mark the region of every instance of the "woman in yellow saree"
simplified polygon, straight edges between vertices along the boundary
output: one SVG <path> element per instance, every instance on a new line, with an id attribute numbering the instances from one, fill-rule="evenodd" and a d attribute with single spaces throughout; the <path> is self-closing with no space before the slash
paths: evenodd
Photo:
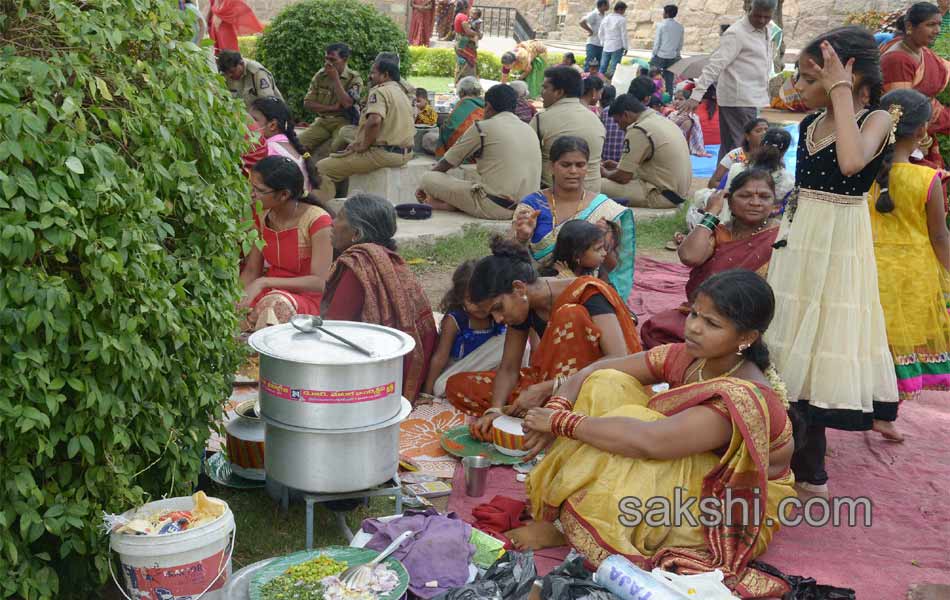
<path id="1" fill-rule="evenodd" d="M 764 552 L 778 528 L 782 500 L 795 495 L 790 465 L 794 444 L 779 377 L 769 365 L 768 352 L 761 339 L 774 311 L 774 296 L 765 280 L 750 271 L 732 270 L 712 276 L 699 288 L 685 329 L 685 344 L 672 344 L 622 358 L 599 361 L 573 375 L 544 406 L 529 409 L 524 424 L 527 445 L 536 453 L 553 442 L 542 462 L 532 472 L 526 485 L 535 523 L 507 533 L 517 548 L 538 548 L 568 542 L 596 566 L 611 554 L 621 554 L 646 570 L 657 567 L 683 574 L 723 570 L 726 585 L 743 598 L 781 597 L 788 590 L 784 582 L 748 565 Z M 651 397 L 644 385 L 668 382 L 672 389 Z M 731 518 L 713 520 L 723 508 Z"/>

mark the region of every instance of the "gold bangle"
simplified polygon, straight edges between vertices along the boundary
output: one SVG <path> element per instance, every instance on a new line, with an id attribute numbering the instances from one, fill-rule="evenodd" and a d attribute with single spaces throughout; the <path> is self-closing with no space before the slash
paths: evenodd
<path id="1" fill-rule="evenodd" d="M 853 82 L 845 80 L 842 80 L 837 82 L 830 86 L 827 93 L 830 95 L 837 87 L 841 86 L 845 86 L 852 90 L 853 90 Z"/>
<path id="2" fill-rule="evenodd" d="M 501 416 L 504 414 L 501 408 L 495 407 L 490 407 L 484 411 L 483 416 L 485 415 L 492 414 L 492 413 L 497 414 Z"/>

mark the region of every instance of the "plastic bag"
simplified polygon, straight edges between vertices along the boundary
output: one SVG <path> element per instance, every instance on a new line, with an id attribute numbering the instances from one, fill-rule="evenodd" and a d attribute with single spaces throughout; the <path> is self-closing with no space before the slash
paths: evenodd
<path id="1" fill-rule="evenodd" d="M 850 589 L 818 584 L 814 578 L 801 576 L 787 575 L 772 565 L 759 561 L 752 561 L 750 566 L 778 578 L 783 579 L 792 590 L 784 596 L 782 600 L 856 600 L 855 590 Z"/>
<path id="2" fill-rule="evenodd" d="M 535 567 L 533 553 L 529 551 L 524 553 L 516 552 L 509 552 L 495 562 L 486 572 L 483 579 L 449 591 L 431 600 L 526 600 L 537 575 Z"/>
<path id="3" fill-rule="evenodd" d="M 541 597 L 546 600 L 578 600 L 582 599 L 591 600 L 616 600 L 617 597 L 592 580 L 592 575 L 584 566 L 584 558 L 580 556 L 567 560 L 542 579 L 542 590 Z"/>
<path id="4" fill-rule="evenodd" d="M 693 575 L 678 575 L 656 568 L 650 573 L 654 577 L 688 597 L 705 600 L 734 600 L 734 596 L 723 583 L 723 573 L 719 570 Z"/>

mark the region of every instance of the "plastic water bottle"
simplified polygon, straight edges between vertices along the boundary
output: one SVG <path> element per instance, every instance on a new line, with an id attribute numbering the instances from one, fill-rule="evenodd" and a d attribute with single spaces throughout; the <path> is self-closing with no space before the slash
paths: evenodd
<path id="1" fill-rule="evenodd" d="M 622 556 L 618 555 L 612 555 L 602 562 L 594 576 L 594 581 L 608 590 L 622 600 L 688 600 L 685 596 L 667 586 L 653 577 L 650 573 L 641 569 Z"/>

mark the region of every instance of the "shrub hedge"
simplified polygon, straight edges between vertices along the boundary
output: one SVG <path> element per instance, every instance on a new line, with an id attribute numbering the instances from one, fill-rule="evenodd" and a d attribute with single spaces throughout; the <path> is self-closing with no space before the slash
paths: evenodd
<path id="1" fill-rule="evenodd" d="M 408 47 L 412 65 L 409 76 L 431 76 L 454 77 L 455 61 L 455 51 L 451 48 L 429 48 L 418 46 Z M 501 66 L 500 57 L 491 52 L 485 51 L 478 51 L 477 72 L 480 78 L 499 81 L 501 77 Z M 563 54 L 550 52 L 544 56 L 548 66 L 560 63 L 563 58 Z"/>
<path id="2" fill-rule="evenodd" d="M 147 0 L 23 0 L 0 3 L 0 446 L 0 599 L 95 598 L 108 572 L 108 538 L 100 531 L 103 512 L 123 512 L 155 496 L 191 494 L 211 424 L 219 417 L 243 352 L 233 339 L 238 323 L 233 304 L 240 298 L 236 267 L 249 213 L 248 188 L 237 158 L 246 146 L 243 106 L 231 98 L 221 77 L 211 71 L 205 53 L 190 42 L 192 17 L 172 3 Z"/>
<path id="3" fill-rule="evenodd" d="M 367 84 L 367 75 L 374 59 L 380 51 L 395 51 L 400 55 L 402 72 L 410 73 L 411 63 L 405 33 L 388 17 L 373 7 L 354 0 L 303 0 L 284 9 L 266 28 L 259 38 L 256 49 L 257 59 L 272 72 L 284 97 L 295 116 L 309 119 L 310 113 L 303 108 L 303 100 L 313 76 L 322 67 L 325 47 L 331 43 L 343 41 L 349 45 L 352 53 L 349 60 L 350 67 L 359 71 Z"/>

